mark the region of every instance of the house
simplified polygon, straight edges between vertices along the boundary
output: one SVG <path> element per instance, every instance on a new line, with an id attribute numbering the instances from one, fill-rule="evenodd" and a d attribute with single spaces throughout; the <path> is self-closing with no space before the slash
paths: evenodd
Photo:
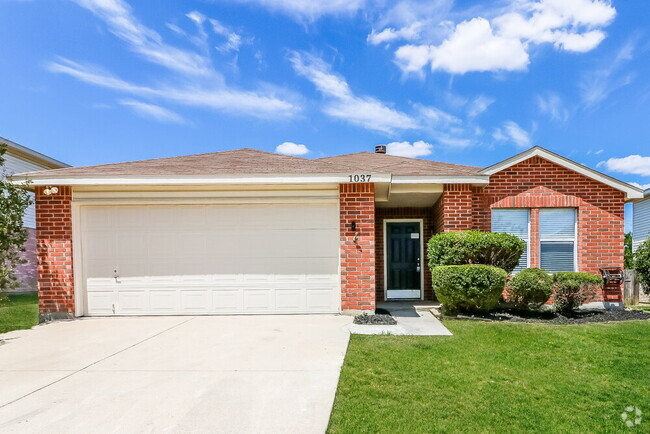
<path id="1" fill-rule="evenodd" d="M 35 191 L 40 263 L 39 291 L 41 319 L 87 315 L 325 313 L 356 313 L 373 310 L 377 300 L 434 298 L 425 257 L 425 243 L 434 233 L 472 229 L 505 231 L 519 235 L 529 245 L 520 267 L 544 267 L 550 271 L 573 270 L 598 273 L 601 266 L 623 266 L 624 203 L 644 197 L 641 190 L 537 146 L 487 168 L 482 168 L 386 155 L 382 145 L 375 151 L 315 159 L 299 158 L 246 149 L 171 158 L 33 172 L 14 177 L 17 183 L 29 178 Z M 622 305 L 621 285 L 609 284 L 593 302 L 602 305 Z"/>
<path id="2" fill-rule="evenodd" d="M 38 171 L 68 167 L 70 166 L 38 152 L 8 140 L 0 137 L 0 144 L 6 146 L 6 152 L 4 156 L 6 176 L 29 171 Z M 33 204 L 26 211 L 24 215 L 23 223 L 28 232 L 28 239 L 25 245 L 26 250 L 23 255 L 23 259 L 27 262 L 19 266 L 16 271 L 20 286 L 17 290 L 21 292 L 33 291 L 37 291 L 37 267 L 36 244 L 36 229 L 35 208 Z"/>
<path id="3" fill-rule="evenodd" d="M 633 251 L 644 241 L 650 238 L 650 188 L 644 191 L 644 199 L 633 204 L 633 228 L 632 232 L 633 240 Z"/>

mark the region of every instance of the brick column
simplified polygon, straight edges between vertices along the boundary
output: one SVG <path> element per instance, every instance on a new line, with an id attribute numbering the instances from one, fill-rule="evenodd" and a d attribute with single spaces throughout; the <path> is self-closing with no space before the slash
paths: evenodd
<path id="1" fill-rule="evenodd" d="M 344 314 L 359 314 L 363 312 L 374 313 L 375 305 L 375 207 L 374 194 L 374 184 L 365 183 L 361 184 L 340 184 L 340 239 L 341 261 L 341 308 Z M 355 230 L 351 230 L 353 222 L 356 226 Z"/>
<path id="2" fill-rule="evenodd" d="M 469 230 L 473 229 L 473 196 L 471 184 L 445 184 L 443 192 L 435 207 L 436 232 L 451 232 Z"/>
<path id="3" fill-rule="evenodd" d="M 72 250 L 72 189 L 68 186 L 59 186 L 57 194 L 45 195 L 41 186 L 36 189 L 36 204 L 38 275 L 39 315 L 40 321 L 71 318 L 74 316 L 75 303 L 74 298 L 74 284 Z"/>

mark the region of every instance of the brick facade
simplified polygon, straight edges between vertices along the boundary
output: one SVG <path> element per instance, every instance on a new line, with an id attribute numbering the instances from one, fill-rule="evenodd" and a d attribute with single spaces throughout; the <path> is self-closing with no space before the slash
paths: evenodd
<path id="1" fill-rule="evenodd" d="M 375 211 L 374 184 L 366 183 L 360 184 L 341 184 L 339 188 L 340 202 L 340 239 L 341 261 L 341 308 L 344 312 L 352 310 L 365 311 L 375 311 Z M 353 221 L 356 226 L 355 231 L 351 228 Z"/>
<path id="2" fill-rule="evenodd" d="M 473 189 L 473 212 L 475 229 L 487 231 L 491 230 L 491 208 L 531 208 L 531 244 L 530 267 L 539 267 L 539 208 L 577 208 L 578 225 L 577 230 L 577 255 L 578 271 L 599 274 L 599 268 L 605 266 L 623 267 L 624 217 L 625 193 L 548 161 L 539 157 L 533 157 L 492 175 L 488 186 Z M 606 289 L 595 301 L 622 301 L 621 287 Z"/>
<path id="3" fill-rule="evenodd" d="M 434 212 L 435 218 L 434 227 L 436 233 L 469 230 L 473 229 L 474 221 L 473 196 L 473 191 L 470 184 L 445 184 L 443 192 L 441 196 L 434 206 Z"/>
<path id="4" fill-rule="evenodd" d="M 63 318 L 71 318 L 74 314 L 74 287 L 72 249 L 72 191 L 70 186 L 60 186 L 58 193 L 48 196 L 43 193 L 43 187 L 37 187 L 36 192 L 36 206 L 38 271 L 39 275 L 38 284 L 40 320 L 45 320 Z"/>

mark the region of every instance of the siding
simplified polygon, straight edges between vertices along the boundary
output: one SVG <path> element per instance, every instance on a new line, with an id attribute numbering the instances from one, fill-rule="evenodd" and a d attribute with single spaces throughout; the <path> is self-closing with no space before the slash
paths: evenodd
<path id="1" fill-rule="evenodd" d="M 636 249 L 642 242 L 650 237 L 650 197 L 640 202 L 634 203 L 633 208 L 633 248 Z"/>
<path id="2" fill-rule="evenodd" d="M 8 175 L 11 175 L 19 173 L 49 169 L 50 168 L 12 154 L 10 149 L 5 155 L 5 168 Z M 35 215 L 35 206 L 31 205 L 25 212 L 24 221 L 24 226 L 28 228 L 36 228 Z M 30 194 L 33 199 L 33 194 Z"/>

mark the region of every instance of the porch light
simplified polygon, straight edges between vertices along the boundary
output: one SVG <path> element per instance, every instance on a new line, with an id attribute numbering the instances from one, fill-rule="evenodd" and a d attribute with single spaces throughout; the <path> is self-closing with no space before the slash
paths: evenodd
<path id="1" fill-rule="evenodd" d="M 49 196 L 50 195 L 57 194 L 59 190 L 58 191 L 58 187 L 47 186 L 43 191 L 44 194 Z"/>

